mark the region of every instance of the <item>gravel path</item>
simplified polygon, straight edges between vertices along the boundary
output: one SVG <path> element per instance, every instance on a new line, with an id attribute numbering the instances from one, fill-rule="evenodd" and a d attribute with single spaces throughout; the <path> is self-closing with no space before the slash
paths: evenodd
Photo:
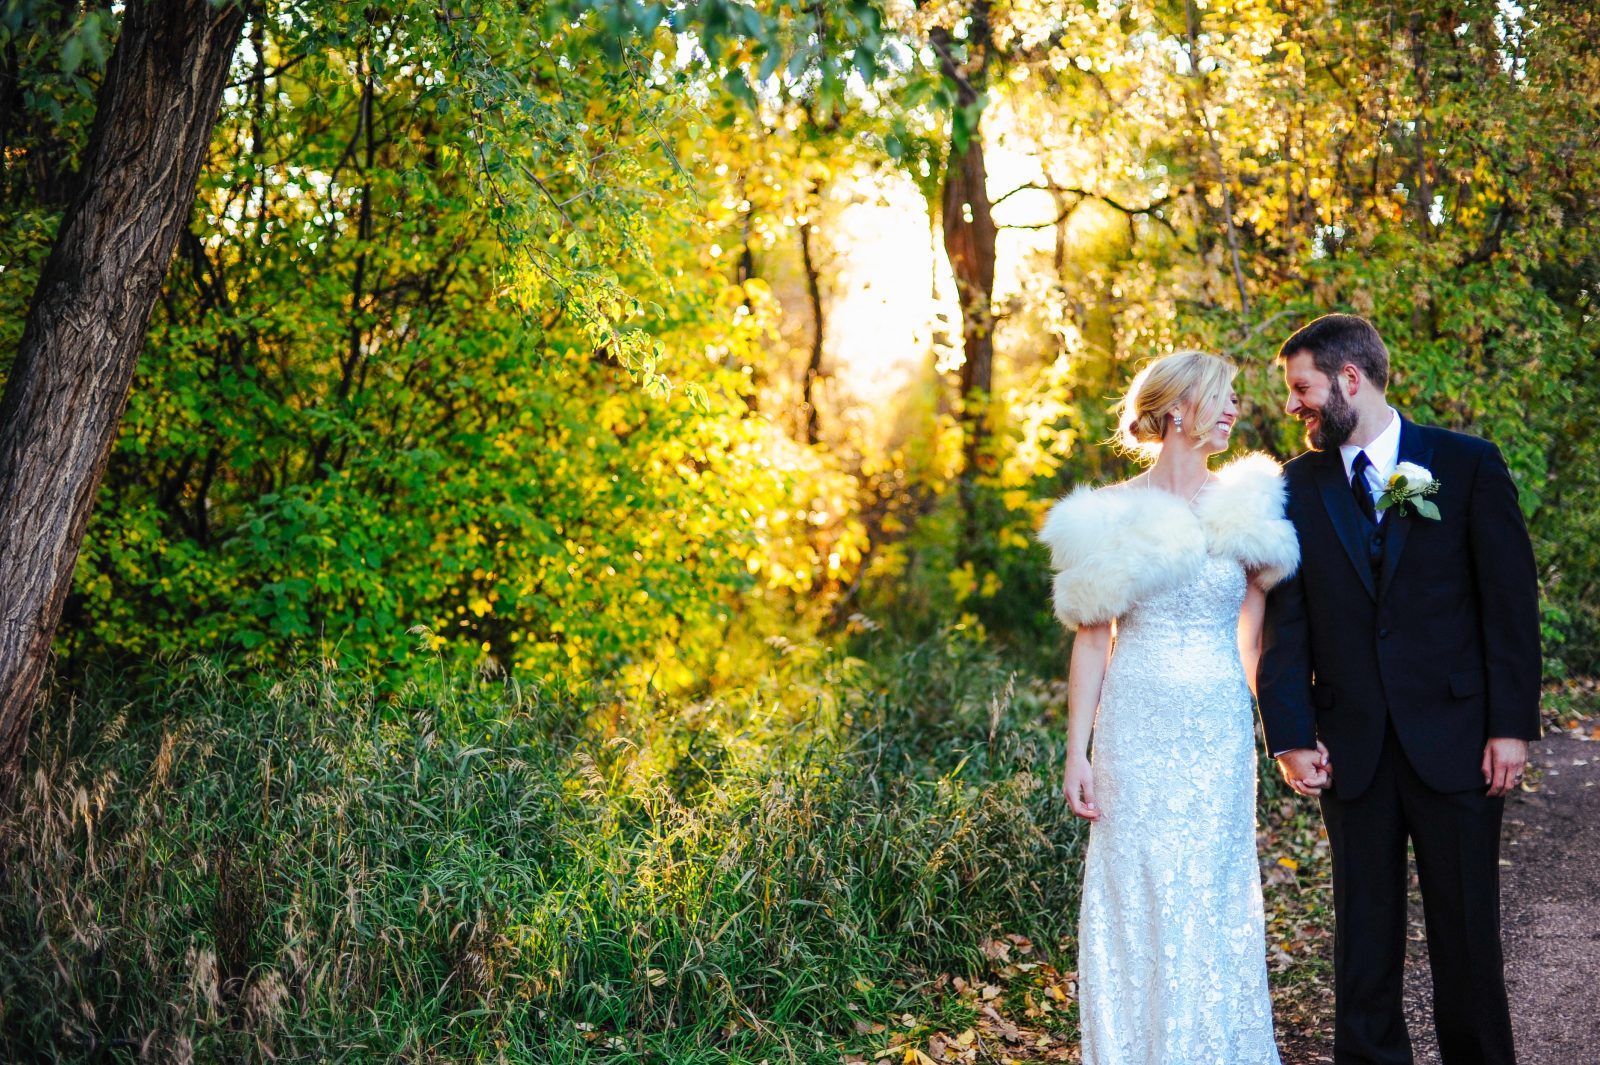
<path id="1" fill-rule="evenodd" d="M 1507 981 L 1520 1065 L 1578 1065 L 1600 1062 L 1600 746 L 1586 728 L 1579 733 L 1553 732 L 1532 747 L 1531 756 L 1538 773 L 1536 789 L 1518 794 L 1507 806 L 1502 851 L 1502 919 Z M 1434 1037 L 1420 906 L 1414 897 L 1407 985 L 1407 1005 L 1418 1065 L 1440 1065 Z"/>
<path id="2" fill-rule="evenodd" d="M 1592 721 L 1571 732 L 1552 732 L 1531 748 L 1533 790 L 1517 793 L 1507 804 L 1502 852 L 1502 921 L 1508 986 L 1520 1065 L 1597 1065 L 1600 1061 L 1600 741 L 1600 724 Z M 1432 1026 L 1429 979 L 1420 900 L 1413 891 L 1405 1002 L 1417 1065 L 1441 1065 Z M 1329 1040 L 1300 1040 L 1284 1045 L 1284 1065 L 1319 1065 L 1331 1061 L 1331 1032 Z"/>

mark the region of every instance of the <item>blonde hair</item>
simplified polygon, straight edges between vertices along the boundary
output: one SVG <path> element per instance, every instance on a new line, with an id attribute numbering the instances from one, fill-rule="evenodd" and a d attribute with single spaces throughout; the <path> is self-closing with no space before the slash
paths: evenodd
<path id="1" fill-rule="evenodd" d="M 1197 447 L 1216 426 L 1226 405 L 1238 366 L 1223 357 L 1200 351 L 1180 351 L 1151 362 L 1136 375 L 1118 409 L 1119 442 L 1128 451 L 1145 460 L 1152 460 L 1159 454 L 1169 415 L 1177 407 L 1186 403 L 1192 407 L 1191 417 L 1183 428 L 1183 434 Z"/>

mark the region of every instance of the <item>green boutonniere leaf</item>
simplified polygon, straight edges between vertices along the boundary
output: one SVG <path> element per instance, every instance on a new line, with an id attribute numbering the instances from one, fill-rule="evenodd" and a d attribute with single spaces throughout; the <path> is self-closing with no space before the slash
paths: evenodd
<path id="1" fill-rule="evenodd" d="M 1426 499 L 1418 498 L 1411 501 L 1420 516 L 1435 521 L 1441 520 L 1441 514 L 1436 504 Z"/>

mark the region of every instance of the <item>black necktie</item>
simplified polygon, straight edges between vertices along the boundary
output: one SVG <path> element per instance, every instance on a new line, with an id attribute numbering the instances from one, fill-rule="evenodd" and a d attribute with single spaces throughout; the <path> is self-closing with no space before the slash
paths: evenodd
<path id="1" fill-rule="evenodd" d="M 1365 472 L 1374 465 L 1364 451 L 1358 452 L 1353 461 L 1352 466 L 1351 488 L 1358 507 L 1365 518 L 1376 527 L 1377 523 L 1377 513 Z"/>

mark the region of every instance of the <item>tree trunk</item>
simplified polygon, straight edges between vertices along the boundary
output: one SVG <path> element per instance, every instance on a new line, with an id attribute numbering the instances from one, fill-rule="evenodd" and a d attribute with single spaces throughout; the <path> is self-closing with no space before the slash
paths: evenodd
<path id="1" fill-rule="evenodd" d="M 946 252 L 952 268 L 961 305 L 964 358 L 960 373 L 961 412 L 964 464 L 958 487 L 969 539 L 975 534 L 975 487 L 980 455 L 986 436 L 986 411 L 993 384 L 993 320 L 991 308 L 995 273 L 996 228 L 991 215 L 981 134 L 976 129 L 959 157 L 951 160 L 943 192 L 942 212 Z"/>
<path id="2" fill-rule="evenodd" d="M 79 180 L 34 293 L 12 370 L 0 400 L 0 796 L 9 795 L 14 786 L 51 640 L 61 614 L 96 490 L 103 476 L 154 303 L 191 206 L 245 12 L 238 4 L 214 5 L 208 0 L 150 0 L 130 3 L 98 98 L 95 119 Z"/>
<path id="3" fill-rule="evenodd" d="M 986 185 L 986 171 L 980 114 L 971 118 L 965 138 L 954 138 L 945 173 L 941 204 L 944 245 L 952 270 L 961 307 L 964 357 L 960 375 L 961 419 L 963 431 L 963 468 L 957 485 L 963 516 L 963 536 L 957 554 L 970 558 L 978 535 L 976 488 L 980 457 L 987 433 L 987 409 L 993 383 L 993 331 L 992 298 L 994 284 L 996 228 Z M 956 110 L 971 113 L 984 93 L 991 44 L 988 2 L 973 3 L 968 31 L 968 63 L 959 64 L 943 34 L 933 38 L 945 80 L 954 90 Z"/>
<path id="4" fill-rule="evenodd" d="M 1216 131 L 1208 115 L 1205 74 L 1200 65 L 1200 17 L 1196 0 L 1185 0 L 1188 63 L 1195 89 L 1189 104 L 1191 119 L 1205 135 L 1207 148 L 1215 171 L 1215 179 L 1222 194 L 1221 214 L 1233 277 L 1242 314 L 1250 315 L 1251 307 L 1241 263 L 1237 229 L 1234 222 L 1234 207 L 1230 179 L 1224 164 Z"/>
<path id="5" fill-rule="evenodd" d="M 745 205 L 741 217 L 741 239 L 740 250 L 736 263 L 736 281 L 742 292 L 741 303 L 747 314 L 753 313 L 754 308 L 747 284 L 757 277 L 757 268 L 753 250 L 754 228 L 754 210 L 749 179 L 749 169 L 741 170 L 741 199 Z M 759 414 L 760 397 L 764 384 L 763 367 L 758 363 L 743 363 L 733 355 L 731 344 L 729 353 L 723 366 L 737 373 L 747 367 L 749 372 L 748 387 L 741 388 L 741 398 L 749 415 Z"/>
<path id="6" fill-rule="evenodd" d="M 1420 12 L 1412 12 L 1408 24 L 1409 41 L 1417 94 L 1417 112 L 1413 134 L 1414 160 L 1414 177 L 1413 181 L 1418 231 L 1422 241 L 1429 242 L 1433 233 L 1432 212 L 1434 189 L 1428 160 L 1429 128 L 1427 113 L 1431 104 L 1429 71 L 1427 51 L 1427 27 Z"/>
<path id="7" fill-rule="evenodd" d="M 811 315 L 811 342 L 808 362 L 803 381 L 802 405 L 805 413 L 805 439 L 807 444 L 814 445 L 819 442 L 820 430 L 815 391 L 816 382 L 822 375 L 821 365 L 825 338 L 825 313 L 813 245 L 813 225 L 809 220 L 801 223 L 799 229 L 803 269 L 805 274 Z"/>

